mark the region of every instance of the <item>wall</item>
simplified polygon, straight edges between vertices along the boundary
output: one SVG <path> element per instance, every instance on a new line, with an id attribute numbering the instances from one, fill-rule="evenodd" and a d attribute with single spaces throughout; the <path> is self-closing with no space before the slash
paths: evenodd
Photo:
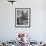
<path id="1" fill-rule="evenodd" d="M 46 1 L 44 0 L 17 0 L 17 2 L 12 5 L 11 3 L 6 0 L 0 0 L 0 41 L 5 40 L 5 41 L 8 40 L 15 40 L 19 32 L 22 32 L 29 33 L 31 36 L 30 35 L 31 39 L 39 41 L 42 40 L 44 40 L 42 41 L 46 40 L 46 35 L 45 37 L 46 33 L 46 20 L 45 22 L 46 18 L 46 5 L 45 7 L 46 3 L 45 4 Z M 31 27 L 29 28 L 16 28 L 15 25 L 15 8 L 31 8 Z"/>

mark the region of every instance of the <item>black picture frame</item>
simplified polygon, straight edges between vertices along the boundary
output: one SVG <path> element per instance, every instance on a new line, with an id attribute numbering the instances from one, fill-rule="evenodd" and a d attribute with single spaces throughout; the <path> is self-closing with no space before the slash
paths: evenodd
<path id="1" fill-rule="evenodd" d="M 31 27 L 31 9 L 29 8 L 15 8 L 15 27 L 23 28 L 30 27 Z"/>

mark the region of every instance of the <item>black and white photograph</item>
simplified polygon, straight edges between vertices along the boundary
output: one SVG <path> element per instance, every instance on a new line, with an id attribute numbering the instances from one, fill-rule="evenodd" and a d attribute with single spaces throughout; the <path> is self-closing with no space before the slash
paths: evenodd
<path id="1" fill-rule="evenodd" d="M 31 9 L 29 8 L 16 8 L 15 11 L 16 12 L 15 15 L 15 26 L 18 27 L 30 27 L 30 19 L 31 13 L 30 15 L 31 11 L 30 13 Z"/>

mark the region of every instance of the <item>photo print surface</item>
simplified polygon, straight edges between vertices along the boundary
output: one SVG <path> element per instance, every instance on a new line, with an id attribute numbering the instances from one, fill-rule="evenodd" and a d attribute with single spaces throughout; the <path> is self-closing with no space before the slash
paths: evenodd
<path id="1" fill-rule="evenodd" d="M 30 25 L 30 15 L 31 17 L 30 12 L 30 8 L 16 8 L 15 10 L 16 14 L 14 15 L 16 16 L 15 19 L 16 17 L 15 21 L 16 19 L 15 24 L 16 22 L 15 26 L 18 27 L 29 27 Z"/>

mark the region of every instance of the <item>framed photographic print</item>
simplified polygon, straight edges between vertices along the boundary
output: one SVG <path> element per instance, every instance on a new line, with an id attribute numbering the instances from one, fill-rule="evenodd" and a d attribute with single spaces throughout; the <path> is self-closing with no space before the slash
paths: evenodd
<path id="1" fill-rule="evenodd" d="M 30 27 L 31 26 L 31 22 L 30 24 L 31 20 L 30 22 L 31 14 L 31 9 L 29 8 L 15 8 L 15 26 L 18 27 Z"/>

